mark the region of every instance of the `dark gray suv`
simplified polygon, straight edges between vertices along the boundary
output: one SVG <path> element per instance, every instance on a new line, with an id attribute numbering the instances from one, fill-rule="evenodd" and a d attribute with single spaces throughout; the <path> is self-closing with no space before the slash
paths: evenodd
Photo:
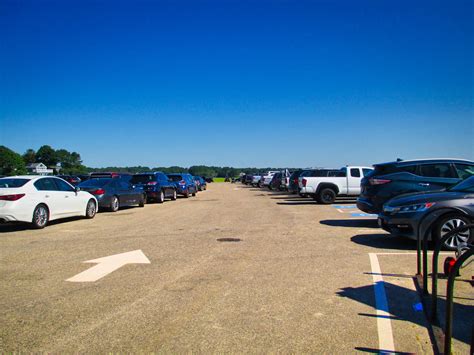
<path id="1" fill-rule="evenodd" d="M 357 207 L 363 211 L 369 213 L 381 213 L 383 204 L 392 198 L 406 193 L 423 192 L 428 192 L 445 189 L 471 176 L 474 176 L 474 161 L 455 159 L 430 159 L 426 160 L 399 161 L 373 165 L 375 170 L 361 180 L 361 193 L 357 201 Z"/>

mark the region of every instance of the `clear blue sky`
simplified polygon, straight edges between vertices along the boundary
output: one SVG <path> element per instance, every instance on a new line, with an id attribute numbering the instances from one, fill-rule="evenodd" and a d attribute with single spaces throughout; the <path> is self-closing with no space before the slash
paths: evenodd
<path id="1" fill-rule="evenodd" d="M 231 1 L 53 1 L 1 0 L 0 6 L 0 144 L 22 153 L 29 148 L 37 149 L 44 144 L 79 152 L 87 166 L 134 165 L 162 166 L 199 164 L 239 166 L 317 166 L 338 167 L 344 164 L 369 164 L 403 158 L 444 157 L 474 158 L 474 52 L 473 1 Z"/>

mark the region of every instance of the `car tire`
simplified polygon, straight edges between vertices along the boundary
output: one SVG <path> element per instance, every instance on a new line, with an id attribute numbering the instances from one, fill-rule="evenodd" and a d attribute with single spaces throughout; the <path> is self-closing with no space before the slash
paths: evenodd
<path id="1" fill-rule="evenodd" d="M 87 204 L 86 207 L 86 209 L 85 218 L 90 219 L 94 218 L 97 212 L 97 208 L 96 204 L 94 200 L 90 199 Z"/>
<path id="2" fill-rule="evenodd" d="M 449 214 L 442 217 L 435 223 L 433 227 L 433 231 L 434 235 L 438 240 L 452 230 L 463 225 L 471 223 L 469 219 L 462 215 L 454 213 L 453 214 Z M 471 236 L 471 230 L 467 230 L 465 231 L 454 235 L 444 243 L 444 248 L 450 250 L 457 250 L 457 247 L 460 243 L 467 242 Z"/>
<path id="3" fill-rule="evenodd" d="M 187 193 L 184 193 L 184 197 L 187 198 L 189 198 L 189 192 L 185 192 Z"/>
<path id="4" fill-rule="evenodd" d="M 111 212 L 116 212 L 118 211 L 120 207 L 120 203 L 118 198 L 117 196 L 113 196 L 111 201 L 110 208 L 109 208 Z"/>
<path id="5" fill-rule="evenodd" d="M 173 194 L 171 198 L 172 202 L 173 201 L 177 200 L 177 194 L 176 190 L 173 190 Z"/>
<path id="6" fill-rule="evenodd" d="M 39 204 L 34 210 L 32 220 L 32 224 L 33 228 L 38 229 L 40 229 L 45 228 L 49 221 L 49 211 L 46 205 L 42 204 Z"/>
<path id="7" fill-rule="evenodd" d="M 195 197 L 197 193 L 197 190 L 194 190 L 194 192 L 192 194 L 193 197 Z"/>
<path id="8" fill-rule="evenodd" d="M 336 193 L 333 189 L 329 188 L 324 188 L 317 194 L 316 201 L 322 204 L 330 204 L 334 202 L 336 198 Z"/>
<path id="9" fill-rule="evenodd" d="M 162 203 L 164 202 L 165 198 L 165 196 L 163 190 L 160 190 L 159 194 L 157 198 L 157 203 L 161 204 Z"/>
<path id="10" fill-rule="evenodd" d="M 143 194 L 142 198 L 139 203 L 139 207 L 144 207 L 146 203 L 146 194 Z"/>

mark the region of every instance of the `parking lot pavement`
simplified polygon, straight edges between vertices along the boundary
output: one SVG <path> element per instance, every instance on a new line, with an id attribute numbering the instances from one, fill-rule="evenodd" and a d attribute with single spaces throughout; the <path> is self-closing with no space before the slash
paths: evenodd
<path id="1" fill-rule="evenodd" d="M 432 352 L 424 315 L 412 309 L 418 300 L 413 288 L 415 242 L 391 237 L 377 228 L 374 216 L 357 216 L 349 209 L 318 205 L 307 199 L 231 184 L 209 184 L 209 189 L 193 198 L 120 210 L 116 213 L 99 213 L 93 221 L 80 219 L 55 223 L 43 230 L 32 230 L 19 226 L 0 226 L 0 314 L 0 351 L 97 352 L 115 351 L 212 352 L 306 352 L 331 353 L 389 350 L 418 353 Z M 455 341 L 455 351 L 464 352 L 468 347 L 463 338 Z M 385 281 L 384 296 L 376 292 L 381 277 Z"/>

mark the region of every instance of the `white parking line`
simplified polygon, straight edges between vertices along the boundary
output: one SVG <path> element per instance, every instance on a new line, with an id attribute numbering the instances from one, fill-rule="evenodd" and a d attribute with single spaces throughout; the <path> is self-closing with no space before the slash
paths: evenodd
<path id="1" fill-rule="evenodd" d="M 384 352 L 395 352 L 394 342 L 389 310 L 385 289 L 383 278 L 380 267 L 379 261 L 376 253 L 369 253 L 373 279 L 377 316 L 377 324 L 379 344 L 379 349 Z"/>

